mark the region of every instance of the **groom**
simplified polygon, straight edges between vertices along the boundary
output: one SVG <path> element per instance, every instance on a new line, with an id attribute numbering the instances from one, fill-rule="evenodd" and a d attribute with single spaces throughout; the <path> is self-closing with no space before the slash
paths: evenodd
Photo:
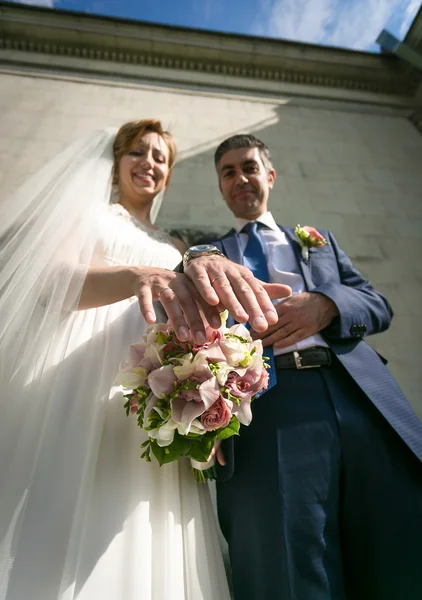
<path id="1" fill-rule="evenodd" d="M 278 322 L 260 335 L 272 360 L 276 377 L 275 385 L 254 402 L 252 424 L 242 428 L 240 436 L 224 443 L 226 466 L 221 467 L 217 490 L 220 525 L 229 545 L 236 600 L 422 600 L 422 426 L 388 370 L 383 359 L 362 338 L 388 329 L 393 313 L 387 300 L 357 271 L 329 232 L 321 232 L 329 244 L 309 248 L 309 256 L 302 257 L 301 247 L 292 229 L 277 225 L 267 207 L 269 196 L 275 184 L 276 175 L 267 146 L 252 135 L 237 135 L 221 143 L 214 156 L 221 194 L 235 217 L 234 229 L 213 244 L 234 262 L 248 266 L 258 278 L 290 285 L 294 294 L 277 305 Z M 216 278 L 213 284 L 217 292 L 222 279 Z"/>

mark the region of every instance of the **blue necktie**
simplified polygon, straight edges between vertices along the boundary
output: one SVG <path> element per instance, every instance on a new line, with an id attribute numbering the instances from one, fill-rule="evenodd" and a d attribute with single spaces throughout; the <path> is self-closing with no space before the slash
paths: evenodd
<path id="1" fill-rule="evenodd" d="M 244 265 L 248 267 L 253 273 L 255 277 L 265 282 L 269 282 L 269 274 L 267 265 L 267 261 L 262 241 L 259 235 L 258 231 L 260 224 L 256 222 L 250 222 L 241 230 L 248 235 L 248 241 L 244 252 L 243 259 Z M 273 387 L 277 383 L 277 379 L 273 351 L 273 347 L 266 347 L 263 354 L 268 357 L 270 365 L 269 374 L 269 379 L 267 391 Z"/>

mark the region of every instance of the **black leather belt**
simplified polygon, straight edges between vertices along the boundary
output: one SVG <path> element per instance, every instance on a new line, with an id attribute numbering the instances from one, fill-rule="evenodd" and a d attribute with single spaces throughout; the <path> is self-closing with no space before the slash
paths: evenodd
<path id="1" fill-rule="evenodd" d="M 323 347 L 314 347 L 299 351 L 295 351 L 284 354 L 278 355 L 274 357 L 276 369 L 299 369 L 315 368 L 325 366 L 330 366 L 332 363 L 332 357 L 330 349 Z"/>

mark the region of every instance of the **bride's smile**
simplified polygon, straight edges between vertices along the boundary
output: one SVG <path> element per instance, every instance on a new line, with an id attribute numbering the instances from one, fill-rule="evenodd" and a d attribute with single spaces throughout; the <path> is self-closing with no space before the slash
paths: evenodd
<path id="1" fill-rule="evenodd" d="M 155 183 L 155 178 L 152 174 L 135 171 L 133 173 L 133 179 L 135 183 L 146 184 Z"/>

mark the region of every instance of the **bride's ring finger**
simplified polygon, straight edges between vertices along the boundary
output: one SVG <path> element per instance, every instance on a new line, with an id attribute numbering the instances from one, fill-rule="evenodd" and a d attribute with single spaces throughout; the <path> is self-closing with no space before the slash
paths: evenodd
<path id="1" fill-rule="evenodd" d="M 211 285 L 215 284 L 213 283 L 215 282 L 220 279 L 221 279 L 225 277 L 222 273 L 222 275 L 220 275 L 214 278 L 210 281 Z"/>
<path id="2" fill-rule="evenodd" d="M 160 299 L 161 295 L 168 290 L 172 290 L 171 289 L 170 287 L 165 287 L 162 289 L 157 294 L 157 298 Z"/>
<path id="3" fill-rule="evenodd" d="M 162 304 L 170 322 L 171 322 L 176 332 L 177 337 L 182 341 L 187 341 L 190 335 L 189 328 L 183 313 L 179 297 L 171 287 L 165 287 L 155 291 L 155 296 Z M 166 295 L 165 292 L 169 292 Z"/>

